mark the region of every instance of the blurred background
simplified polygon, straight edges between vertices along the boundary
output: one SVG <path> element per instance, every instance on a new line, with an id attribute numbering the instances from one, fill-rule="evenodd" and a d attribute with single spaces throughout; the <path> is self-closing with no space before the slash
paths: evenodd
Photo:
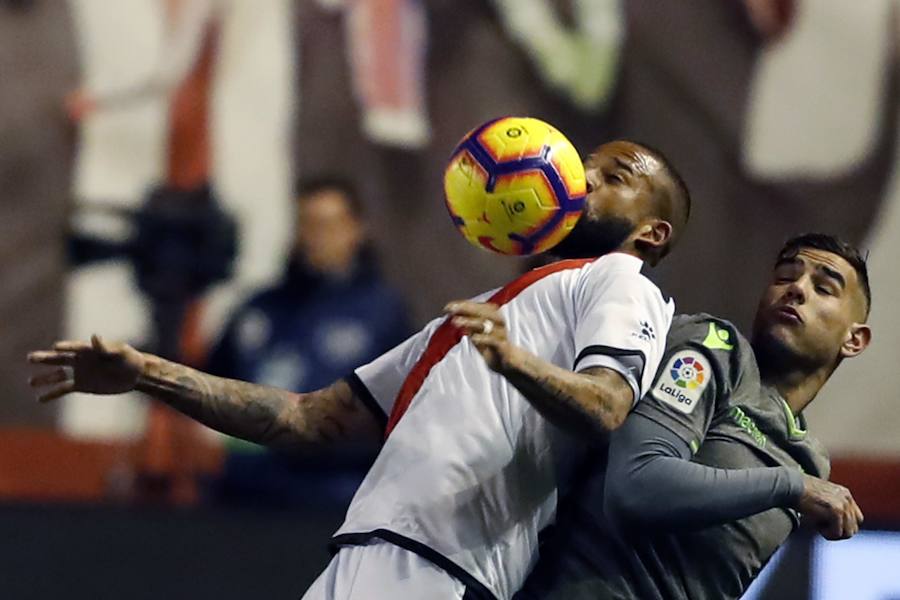
<path id="1" fill-rule="evenodd" d="M 531 115 L 554 123 L 585 153 L 604 141 L 624 136 L 661 148 L 683 174 L 695 197 L 692 224 L 677 252 L 652 275 L 684 312 L 709 311 L 747 328 L 778 247 L 788 236 L 807 231 L 835 232 L 869 250 L 874 341 L 863 357 L 843 365 L 808 412 L 809 426 L 833 455 L 833 479 L 852 488 L 871 530 L 839 545 L 797 536 L 764 573 L 759 598 L 900 598 L 900 313 L 900 151 L 899 147 L 900 5 L 896 0 L 667 0 L 0 0 L 0 441 L 0 584 L 3 598 L 194 598 L 299 597 L 329 558 L 325 546 L 376 449 L 361 447 L 326 456 L 288 458 L 215 434 L 142 397 L 71 397 L 47 406 L 33 402 L 24 355 L 63 337 L 83 338 L 95 332 L 224 375 L 300 390 L 317 389 L 388 349 L 435 315 L 446 301 L 500 285 L 527 267 L 522 261 L 473 249 L 450 225 L 442 200 L 441 175 L 447 157 L 461 135 L 489 117 Z"/>

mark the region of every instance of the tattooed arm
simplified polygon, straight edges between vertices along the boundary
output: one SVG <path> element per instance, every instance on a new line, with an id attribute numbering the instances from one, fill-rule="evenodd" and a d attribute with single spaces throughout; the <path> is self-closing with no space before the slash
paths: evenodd
<path id="1" fill-rule="evenodd" d="M 315 392 L 300 394 L 262 385 L 212 376 L 185 366 L 146 354 L 147 358 L 143 371 L 137 379 L 136 389 L 163 401 L 183 413 L 212 428 L 239 438 L 281 449 L 298 449 L 304 446 L 345 442 L 378 441 L 381 436 L 376 420 L 346 382 L 340 381 Z"/>
<path id="2" fill-rule="evenodd" d="M 30 363 L 52 365 L 55 369 L 32 377 L 30 384 L 39 391 L 38 401 L 47 402 L 74 391 L 98 394 L 112 394 L 138 390 L 156 398 L 211 428 L 233 436 L 284 450 L 297 450 L 308 446 L 345 442 L 364 442 L 380 440 L 381 432 L 375 417 L 345 382 L 340 381 L 314 393 L 298 394 L 266 386 L 212 376 L 186 366 L 138 351 L 125 344 L 105 342 L 95 335 L 90 342 L 58 342 L 51 351 L 32 352 L 29 356 Z"/>
<path id="3" fill-rule="evenodd" d="M 633 404 L 633 390 L 619 373 L 604 367 L 589 368 L 576 373 L 551 364 L 521 349 L 514 348 L 509 351 L 500 373 L 522 393 L 525 397 L 547 420 L 564 429 L 587 436 L 610 432 L 621 426 Z"/>
<path id="4" fill-rule="evenodd" d="M 468 336 L 489 367 L 507 379 L 547 420 L 564 429 L 589 437 L 614 430 L 623 423 L 634 402 L 634 390 L 623 376 L 610 368 L 594 367 L 575 372 L 556 366 L 509 342 L 505 322 L 495 305 L 461 301 L 449 304 L 445 309 L 451 316 L 454 324 Z"/>

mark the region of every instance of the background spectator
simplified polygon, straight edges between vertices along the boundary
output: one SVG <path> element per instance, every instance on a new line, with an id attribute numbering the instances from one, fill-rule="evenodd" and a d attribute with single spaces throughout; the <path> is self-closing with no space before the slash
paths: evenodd
<path id="1" fill-rule="evenodd" d="M 322 388 L 397 345 L 412 332 L 406 307 L 399 294 L 383 281 L 371 243 L 361 201 L 352 185 L 341 178 L 323 177 L 301 181 L 297 191 L 293 245 L 281 281 L 255 293 L 236 310 L 212 352 L 206 371 L 222 376 L 260 383 L 300 392 Z M 311 475 L 289 459 L 277 456 L 233 439 L 218 490 L 218 499 L 290 504 L 293 493 L 308 495 Z M 347 488 L 339 487 L 337 501 L 348 501 Z"/>

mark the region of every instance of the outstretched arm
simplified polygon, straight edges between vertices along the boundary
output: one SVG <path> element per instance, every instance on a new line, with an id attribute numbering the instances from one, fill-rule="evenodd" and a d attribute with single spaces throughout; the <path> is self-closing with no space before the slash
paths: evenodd
<path id="1" fill-rule="evenodd" d="M 562 428 L 586 436 L 594 436 L 614 430 L 621 425 L 633 404 L 634 393 L 629 383 L 616 371 L 603 367 L 595 367 L 575 372 L 556 366 L 509 342 L 505 322 L 496 305 L 463 301 L 449 304 L 446 309 L 452 316 L 454 324 L 467 334 L 490 368 L 504 377 L 549 421 Z"/>
<path id="2" fill-rule="evenodd" d="M 691 452 L 686 442 L 663 426 L 639 413 L 631 415 L 624 426 L 611 437 L 605 498 L 606 513 L 623 524 L 637 524 L 648 526 L 696 528 L 733 521 L 771 508 L 791 505 L 798 500 L 804 487 L 801 471 L 784 467 L 764 467 L 734 470 L 715 468 L 691 462 Z M 659 502 L 660 497 L 666 498 L 666 502 Z"/>
<path id="3" fill-rule="evenodd" d="M 95 335 L 90 342 L 70 341 L 55 343 L 53 350 L 33 352 L 28 357 L 31 363 L 55 366 L 53 370 L 33 376 L 29 382 L 38 392 L 38 401 L 50 402 L 70 392 L 113 394 L 139 390 L 168 404 L 181 412 L 218 431 L 250 441 L 285 450 L 299 450 L 309 446 L 343 442 L 374 442 L 381 439 L 381 430 L 376 418 L 346 382 L 339 381 L 317 392 L 299 394 L 265 386 L 213 376 L 150 354 L 142 353 L 125 344 L 105 342 Z"/>
<path id="4" fill-rule="evenodd" d="M 688 444 L 671 430 L 640 413 L 630 415 L 624 426 L 611 436 L 605 489 L 604 512 L 621 527 L 642 527 L 656 530 L 693 529 L 735 521 L 774 508 L 794 508 L 812 521 L 827 539 L 844 539 L 856 534 L 864 517 L 846 488 L 802 473 L 797 469 L 785 466 L 732 469 L 717 468 L 693 462 Z"/>

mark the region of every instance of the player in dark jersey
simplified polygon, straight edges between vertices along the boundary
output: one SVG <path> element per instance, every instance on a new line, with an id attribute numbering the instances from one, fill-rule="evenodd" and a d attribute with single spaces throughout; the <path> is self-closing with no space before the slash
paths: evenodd
<path id="1" fill-rule="evenodd" d="M 678 316 L 672 325 L 663 362 L 650 392 L 611 439 L 608 451 L 598 451 L 560 505 L 557 526 L 541 549 L 540 561 L 517 598 L 665 599 L 738 598 L 803 517 L 830 539 L 848 538 L 857 531 L 863 517 L 846 488 L 822 481 L 830 473 L 826 451 L 806 432 L 802 412 L 843 359 L 860 354 L 872 336 L 866 322 L 871 297 L 865 264 L 856 249 L 830 236 L 813 234 L 791 239 L 779 254 L 772 279 L 760 301 L 750 342 L 729 323 L 708 315 Z"/>

